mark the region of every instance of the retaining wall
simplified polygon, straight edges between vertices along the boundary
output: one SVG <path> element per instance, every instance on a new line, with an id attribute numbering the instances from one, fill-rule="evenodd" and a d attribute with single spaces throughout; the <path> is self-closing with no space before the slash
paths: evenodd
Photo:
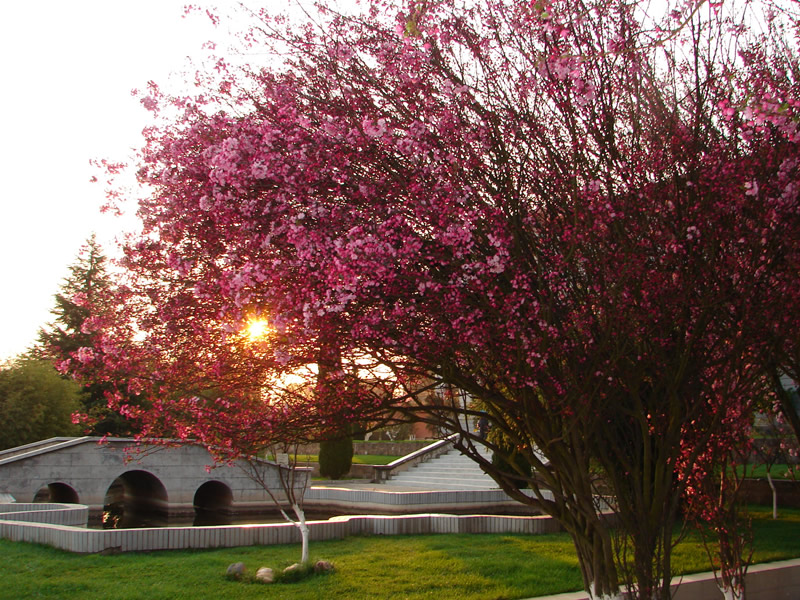
<path id="1" fill-rule="evenodd" d="M 373 478 L 374 469 L 374 465 L 353 463 L 348 473 L 343 476 L 340 480 L 351 479 L 367 479 L 369 480 Z M 321 477 L 319 463 L 315 462 L 298 462 L 296 466 L 301 467 L 305 467 L 310 469 L 310 477 L 314 478 Z"/>
<path id="2" fill-rule="evenodd" d="M 86 527 L 88 522 L 89 507 L 84 505 L 49 503 L 12 503 L 8 504 L 0 504 L 0 519 L 9 521 L 22 522 L 31 522 L 81 527 Z"/>
<path id="3" fill-rule="evenodd" d="M 175 527 L 104 530 L 84 528 L 88 507 L 78 505 L 62 505 L 60 510 L 49 510 L 6 512 L 7 505 L 0 506 L 0 538 L 49 545 L 72 552 L 81 553 L 145 551 L 194 548 L 207 548 L 300 543 L 300 533 L 291 523 L 195 527 Z M 459 516 L 453 515 L 425 514 L 397 516 L 357 516 L 335 517 L 326 521 L 309 521 L 310 540 L 340 539 L 352 535 L 393 535 L 449 533 L 511 533 L 538 534 L 555 532 L 560 529 L 559 524 L 548 516 L 525 517 L 474 515 Z M 37 512 L 44 520 L 53 514 L 71 511 L 75 513 L 74 519 L 83 518 L 84 526 L 72 526 L 14 520 L 15 516 Z"/>
<path id="4" fill-rule="evenodd" d="M 436 441 L 437 440 L 414 440 L 393 442 L 387 441 L 363 441 L 353 440 L 354 455 L 363 455 L 368 454 L 375 455 L 404 456 L 420 449 Z M 319 444 L 316 443 L 301 445 L 298 449 L 298 454 L 302 454 L 319 455 Z"/>

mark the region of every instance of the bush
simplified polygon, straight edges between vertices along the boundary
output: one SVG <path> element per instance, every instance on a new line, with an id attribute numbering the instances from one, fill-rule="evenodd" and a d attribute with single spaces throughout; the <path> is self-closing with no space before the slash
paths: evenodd
<path id="1" fill-rule="evenodd" d="M 528 483 L 520 476 L 520 472 L 529 478 L 532 472 L 532 468 L 529 462 L 523 454 L 514 451 L 510 448 L 506 448 L 502 455 L 494 451 L 492 457 L 492 465 L 498 470 L 505 473 L 509 473 L 513 478 L 516 478 L 515 484 L 517 489 L 523 489 L 528 487 Z M 507 460 L 504 455 L 510 455 L 512 463 Z M 516 469 L 510 465 L 516 465 Z"/>
<path id="2" fill-rule="evenodd" d="M 23 356 L 6 365 L 0 365 L 0 450 L 30 443 L 52 437 L 78 435 L 80 430 L 71 420 L 72 413 L 80 410 L 80 386 L 73 381 L 63 377 L 49 361 Z"/>
<path id="3" fill-rule="evenodd" d="M 349 472 L 352 466 L 353 448 L 353 441 L 351 436 L 344 436 L 337 439 L 324 441 L 320 442 L 319 459 L 320 474 L 324 477 L 336 480 L 341 478 Z"/>

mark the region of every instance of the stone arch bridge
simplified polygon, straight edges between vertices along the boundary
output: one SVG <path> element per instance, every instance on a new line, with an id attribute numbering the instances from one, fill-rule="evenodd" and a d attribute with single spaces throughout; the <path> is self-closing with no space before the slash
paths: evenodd
<path id="1" fill-rule="evenodd" d="M 138 445 L 133 439 L 88 437 L 62 438 L 49 439 L 0 452 L 0 495 L 9 494 L 19 502 L 43 501 L 86 504 L 94 515 L 100 514 L 116 501 L 148 510 L 155 510 L 165 517 L 192 514 L 199 511 L 244 511 L 269 505 L 272 501 L 264 489 L 249 476 L 244 461 L 227 465 L 216 465 L 208 451 L 198 445 L 182 444 L 176 446 Z M 258 461 L 259 474 L 274 493 L 282 497 L 279 474 L 279 465 L 266 461 Z M 304 473 L 299 483 L 305 486 Z"/>

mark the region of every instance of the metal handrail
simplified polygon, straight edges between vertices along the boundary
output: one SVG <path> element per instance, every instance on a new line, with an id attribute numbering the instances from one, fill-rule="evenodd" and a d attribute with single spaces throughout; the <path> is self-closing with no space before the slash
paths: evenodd
<path id="1" fill-rule="evenodd" d="M 373 465 L 373 483 L 381 483 L 390 479 L 393 472 L 396 469 L 404 470 L 410 467 L 439 456 L 449 451 L 449 447 L 454 440 L 458 438 L 459 434 L 455 433 L 447 437 L 422 448 L 385 465 Z"/>

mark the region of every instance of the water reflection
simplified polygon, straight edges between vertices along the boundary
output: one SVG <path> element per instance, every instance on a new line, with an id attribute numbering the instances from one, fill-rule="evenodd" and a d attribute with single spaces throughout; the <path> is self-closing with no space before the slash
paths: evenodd
<path id="1" fill-rule="evenodd" d="M 141 528 L 150 527 L 164 527 L 170 524 L 166 511 L 156 508 L 149 504 L 141 505 L 131 502 L 116 502 L 105 506 L 102 515 L 102 528 L 109 529 Z"/>
<path id="2" fill-rule="evenodd" d="M 141 479 L 126 474 L 114 480 L 106 493 L 101 521 L 102 528 L 107 529 L 137 528 L 148 527 L 163 527 L 168 525 L 168 519 L 166 493 L 152 493 L 152 489 L 143 488 Z"/>
<path id="3" fill-rule="evenodd" d="M 258 513 L 237 514 L 229 510 L 220 511 L 195 508 L 195 514 L 172 516 L 168 519 L 166 515 L 145 511 L 130 511 L 128 507 L 106 506 L 102 514 L 100 523 L 90 523 L 89 527 L 107 529 L 144 528 L 174 526 L 209 526 L 255 524 L 286 523 L 285 519 L 278 511 L 266 509 Z M 326 520 L 341 513 L 329 513 L 314 512 L 306 514 L 306 520 Z"/>
<path id="4" fill-rule="evenodd" d="M 196 508 L 192 525 L 195 526 L 234 525 L 234 516 L 230 510 L 213 510 L 198 508 Z"/>

